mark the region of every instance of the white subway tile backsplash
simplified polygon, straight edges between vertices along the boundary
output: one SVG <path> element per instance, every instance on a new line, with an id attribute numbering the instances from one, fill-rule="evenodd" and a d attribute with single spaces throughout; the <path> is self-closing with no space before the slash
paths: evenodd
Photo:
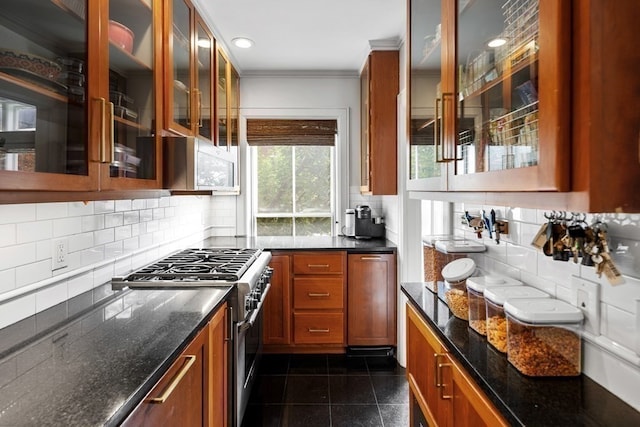
<path id="1" fill-rule="evenodd" d="M 166 207 L 170 206 L 171 202 L 171 198 L 169 197 L 162 197 L 159 199 L 158 206 L 161 207 Z"/>
<path id="2" fill-rule="evenodd" d="M 140 219 L 140 215 L 138 211 L 126 211 L 128 212 L 124 212 L 123 221 L 123 225 L 139 223 Z"/>
<path id="3" fill-rule="evenodd" d="M 152 216 L 154 220 L 159 220 L 164 218 L 165 216 L 165 212 L 164 208 L 156 208 L 152 210 Z"/>
<path id="4" fill-rule="evenodd" d="M 36 243 L 26 243 L 28 244 L 23 244 L 0 248 L 0 270 L 2 270 L 24 265 L 36 261 Z"/>
<path id="5" fill-rule="evenodd" d="M 132 209 L 132 201 L 130 200 L 116 200 L 115 203 L 115 211 L 117 212 L 128 211 Z"/>
<path id="6" fill-rule="evenodd" d="M 68 286 L 67 281 L 64 281 L 56 285 L 44 288 L 36 293 L 36 313 L 47 309 L 65 301 L 68 299 Z"/>
<path id="7" fill-rule="evenodd" d="M 537 255 L 537 273 L 541 278 L 555 282 L 557 284 L 563 284 L 567 287 L 570 287 L 571 280 L 571 276 L 574 275 L 578 276 L 580 271 L 579 264 L 576 264 L 570 261 L 566 262 L 553 260 L 551 256 L 546 256 L 539 252 Z"/>
<path id="8" fill-rule="evenodd" d="M 151 209 L 145 209 L 140 211 L 140 221 L 142 222 L 151 221 L 153 218 L 153 210 Z"/>
<path id="9" fill-rule="evenodd" d="M 640 331 L 636 331 L 635 315 L 607 304 L 601 304 L 601 327 L 600 331 L 602 335 L 623 346 L 630 349 L 635 349 L 636 337 Z"/>
<path id="10" fill-rule="evenodd" d="M 82 230 L 81 220 L 80 217 L 69 217 L 67 218 L 53 219 L 53 237 L 57 237 L 68 236 L 77 233 Z"/>
<path id="11" fill-rule="evenodd" d="M 16 224 L 5 224 L 0 226 L 0 247 L 10 246 L 11 245 L 15 245 L 17 241 L 17 228 Z"/>
<path id="12" fill-rule="evenodd" d="M 12 300 L 3 304 L 0 313 L 0 329 L 17 322 L 36 313 L 36 304 L 35 300 L 36 296 L 32 293 Z"/>
<path id="13" fill-rule="evenodd" d="M 603 278 L 599 280 L 601 292 L 601 300 L 607 304 L 637 315 L 637 309 L 634 301 L 640 299 L 640 279 L 625 277 L 625 283 L 619 285 L 613 286 L 605 279 L 603 274 Z M 597 277 L 594 273 L 593 277 Z"/>
<path id="14" fill-rule="evenodd" d="M 147 209 L 151 209 L 159 207 L 159 200 L 157 199 L 146 199 L 145 201 L 145 205 Z"/>
<path id="15" fill-rule="evenodd" d="M 114 276 L 124 276 L 128 274 L 128 273 L 132 271 L 131 263 L 131 259 L 130 257 L 126 257 L 115 262 L 114 269 Z"/>
<path id="16" fill-rule="evenodd" d="M 121 240 L 123 240 L 131 237 L 132 235 L 131 228 L 130 224 L 125 226 L 115 227 L 114 234 L 115 232 L 114 238 L 116 241 Z"/>
<path id="17" fill-rule="evenodd" d="M 144 199 L 136 199 L 132 201 L 132 210 L 141 210 L 145 208 L 146 204 Z"/>
<path id="18" fill-rule="evenodd" d="M 93 286 L 96 287 L 104 284 L 111 281 L 115 274 L 114 273 L 115 261 L 105 266 L 95 269 L 94 270 L 93 282 Z"/>
<path id="19" fill-rule="evenodd" d="M 94 202 L 68 202 L 68 213 L 70 217 L 92 215 L 94 212 Z"/>
<path id="20" fill-rule="evenodd" d="M 68 280 L 68 293 L 70 299 L 74 297 L 90 290 L 93 288 L 93 271 L 90 271 L 83 274 Z"/>
<path id="21" fill-rule="evenodd" d="M 16 285 L 15 276 L 15 269 L 9 269 L 0 271 L 0 294 L 15 289 Z"/>
<path id="22" fill-rule="evenodd" d="M 137 236 L 135 236 L 130 238 L 123 241 L 123 252 L 126 253 L 132 252 L 138 249 L 139 247 L 139 241 Z"/>
<path id="23" fill-rule="evenodd" d="M 123 241 L 115 241 L 115 242 L 104 244 L 104 255 L 106 259 L 114 258 L 122 256 L 124 254 L 123 247 Z"/>
<path id="24" fill-rule="evenodd" d="M 94 212 L 95 214 L 106 213 L 110 213 L 115 211 L 115 201 L 111 200 L 109 201 L 94 201 Z"/>
<path id="25" fill-rule="evenodd" d="M 52 277 L 52 263 L 51 259 L 46 259 L 41 261 L 22 266 L 16 267 L 16 287 L 20 287 Z"/>
<path id="26" fill-rule="evenodd" d="M 36 204 L 16 204 L 14 205 L 0 205 L 0 224 L 14 224 L 23 222 L 36 221 Z"/>
<path id="27" fill-rule="evenodd" d="M 81 232 L 88 232 L 98 230 L 105 228 L 105 214 L 99 214 L 97 215 L 90 215 L 81 217 Z"/>
<path id="28" fill-rule="evenodd" d="M 52 250 L 53 240 L 44 240 L 36 242 L 36 260 L 39 261 L 46 259 L 52 259 Z"/>
<path id="29" fill-rule="evenodd" d="M 94 234 L 94 245 L 102 245 L 106 243 L 114 242 L 115 230 L 112 228 L 107 228 L 107 229 L 95 231 Z"/>
<path id="30" fill-rule="evenodd" d="M 53 222 L 50 220 L 39 221 L 22 223 L 17 224 L 17 244 L 32 242 L 39 240 L 50 239 L 53 234 Z"/>
<path id="31" fill-rule="evenodd" d="M 36 204 L 36 220 L 42 220 L 59 218 L 63 218 L 68 216 L 68 203 L 64 202 L 58 203 Z"/>
<path id="32" fill-rule="evenodd" d="M 118 212 L 120 213 L 106 214 L 105 215 L 105 228 L 109 228 L 116 227 L 123 225 L 123 220 L 124 216 L 122 212 Z"/>
<path id="33" fill-rule="evenodd" d="M 85 233 L 77 234 L 69 237 L 69 245 L 68 252 L 72 252 L 81 251 L 89 248 L 94 246 L 94 232 L 87 232 Z"/>
<path id="34" fill-rule="evenodd" d="M 97 246 L 81 251 L 81 264 L 84 266 L 88 266 L 99 262 L 104 260 L 104 246 Z"/>
<path id="35" fill-rule="evenodd" d="M 534 287 L 545 292 L 554 297 L 555 297 L 556 293 L 556 285 L 554 282 L 541 278 L 535 274 L 530 273 L 526 272 L 522 272 L 521 276 L 521 280 L 526 284 Z"/>
<path id="36" fill-rule="evenodd" d="M 527 248 L 526 247 L 509 244 L 505 244 L 507 255 L 506 263 L 527 273 L 536 274 L 537 270 L 537 254 L 536 250 Z"/>

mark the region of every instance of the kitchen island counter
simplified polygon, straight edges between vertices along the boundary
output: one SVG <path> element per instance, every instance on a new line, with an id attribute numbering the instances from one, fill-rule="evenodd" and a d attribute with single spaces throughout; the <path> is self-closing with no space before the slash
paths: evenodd
<path id="1" fill-rule="evenodd" d="M 520 374 L 507 360 L 506 355 L 495 350 L 487 342 L 485 338 L 468 327 L 468 323 L 453 316 L 446 304 L 433 293 L 421 282 L 401 283 L 402 291 L 427 324 L 442 341 L 452 355 L 464 368 L 511 425 L 516 426 L 640 426 L 640 413 L 584 374 L 577 377 L 532 378 Z"/>
<path id="2" fill-rule="evenodd" d="M 25 344 L 0 354 L 0 426 L 76 426 L 119 425 L 152 388 L 168 368 L 221 304 L 227 300 L 232 287 L 174 290 L 129 290 L 121 291 L 51 331 L 33 337 Z"/>
<path id="3" fill-rule="evenodd" d="M 393 242 L 385 239 L 358 239 L 342 236 L 303 236 L 299 237 L 283 236 L 262 236 L 258 237 L 211 237 L 202 241 L 202 247 L 241 247 L 261 249 L 270 251 L 287 250 L 343 250 L 360 253 L 369 252 L 395 252 L 397 248 Z"/>

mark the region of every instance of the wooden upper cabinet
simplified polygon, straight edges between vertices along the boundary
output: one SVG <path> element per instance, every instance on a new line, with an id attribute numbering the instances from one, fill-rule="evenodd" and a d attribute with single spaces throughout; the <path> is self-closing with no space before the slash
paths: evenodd
<path id="1" fill-rule="evenodd" d="M 570 101 L 571 3 L 551 0 L 499 0 L 475 1 L 408 0 L 409 14 L 409 93 L 407 109 L 410 148 L 409 189 L 433 191 L 569 191 Z M 501 46 L 490 47 L 488 42 L 505 41 Z"/>
<path id="2" fill-rule="evenodd" d="M 361 173 L 361 193 L 376 195 L 397 195 L 397 96 L 399 92 L 399 52 L 394 50 L 374 50 L 369 55 L 360 76 L 361 88 L 361 159 L 360 163 Z"/>
<path id="3" fill-rule="evenodd" d="M 145 189 L 160 188 L 160 145 L 156 130 L 158 105 L 157 92 L 160 86 L 154 75 L 159 68 L 161 41 L 161 11 L 160 3 L 148 0 L 126 0 L 57 2 L 27 1 L 4 3 L 0 11 L 0 28 L 4 35 L 0 44 L 0 106 L 3 118 L 0 128 L 0 190 L 14 190 L 93 191 L 103 189 Z"/>
<path id="4" fill-rule="evenodd" d="M 240 89 L 240 76 L 222 49 L 218 49 L 216 70 L 217 82 L 217 145 L 230 151 L 237 155 L 238 143 L 239 121 Z"/>
<path id="5" fill-rule="evenodd" d="M 348 297 L 348 305 L 347 344 L 351 346 L 396 346 L 396 261 L 395 254 L 370 254 L 348 254 L 348 277 L 347 281 Z"/>
<path id="6" fill-rule="evenodd" d="M 166 129 L 175 134 L 189 136 L 197 136 L 204 140 L 215 142 L 215 93 L 214 74 L 216 59 L 216 42 L 209 28 L 189 0 L 165 0 L 165 47 L 164 88 L 164 112 Z"/>

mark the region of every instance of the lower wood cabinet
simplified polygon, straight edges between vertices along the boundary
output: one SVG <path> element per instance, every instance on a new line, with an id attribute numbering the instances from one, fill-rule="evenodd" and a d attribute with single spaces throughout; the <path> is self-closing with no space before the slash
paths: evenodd
<path id="1" fill-rule="evenodd" d="M 176 360 L 151 391 L 124 422 L 122 426 L 153 426 L 158 425 L 207 426 L 207 380 L 206 382 L 209 333 L 208 325 L 200 331 L 196 337 Z"/>
<path id="2" fill-rule="evenodd" d="M 265 346 L 274 345 L 289 345 L 291 342 L 291 299 L 290 295 L 291 281 L 291 255 L 285 254 L 276 254 L 272 252 L 272 256 L 269 267 L 273 268 L 273 274 L 271 278 L 271 288 L 264 303 L 263 312 L 263 341 Z"/>
<path id="3" fill-rule="evenodd" d="M 395 254 L 362 253 L 364 254 L 348 254 L 348 322 L 347 326 L 348 332 L 347 345 L 352 346 L 396 346 L 396 263 Z"/>
<path id="4" fill-rule="evenodd" d="M 226 302 L 216 312 L 210 321 L 195 337 L 153 388 L 121 425 L 126 427 L 139 426 L 201 426 L 222 427 L 228 425 L 230 399 L 229 380 L 229 318 Z"/>
<path id="5" fill-rule="evenodd" d="M 407 350 L 407 376 L 410 392 L 410 412 L 412 419 L 415 412 L 414 406 L 418 404 L 429 425 L 464 427 L 495 426 L 508 426 L 508 424 L 465 370 L 448 352 L 446 348 L 411 304 L 407 304 L 406 332 Z M 411 419 L 410 426 L 415 421 Z"/>

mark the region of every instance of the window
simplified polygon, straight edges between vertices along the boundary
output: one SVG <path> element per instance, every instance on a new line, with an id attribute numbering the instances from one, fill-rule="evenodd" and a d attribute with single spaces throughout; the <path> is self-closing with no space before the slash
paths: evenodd
<path id="1" fill-rule="evenodd" d="M 254 192 L 253 227 L 256 236 L 332 236 L 335 216 L 335 168 L 337 120 L 304 120 L 248 119 L 247 124 L 247 142 L 251 146 L 253 162 L 253 186 Z"/>

